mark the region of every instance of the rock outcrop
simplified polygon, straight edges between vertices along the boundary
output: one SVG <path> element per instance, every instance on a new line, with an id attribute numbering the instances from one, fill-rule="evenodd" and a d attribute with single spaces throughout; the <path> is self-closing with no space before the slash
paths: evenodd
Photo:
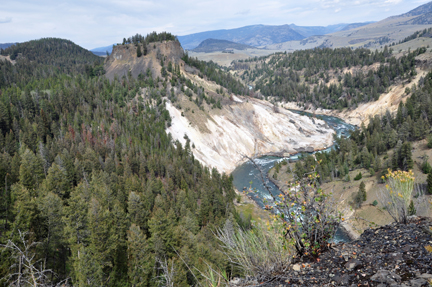
<path id="1" fill-rule="evenodd" d="M 161 42 L 156 42 L 147 44 L 147 54 L 137 58 L 137 46 L 133 44 L 121 45 L 114 46 L 111 55 L 105 59 L 104 67 L 106 71 L 106 77 L 111 80 L 117 75 L 119 78 L 130 73 L 136 78 L 141 73 L 145 75 L 148 69 L 151 71 L 154 78 L 161 77 L 160 71 L 161 67 L 160 63 L 162 58 L 166 62 L 171 61 L 173 64 L 182 62 L 181 58 L 184 53 L 183 49 L 178 41 L 165 41 Z M 142 44 L 140 49 L 143 49 Z"/>

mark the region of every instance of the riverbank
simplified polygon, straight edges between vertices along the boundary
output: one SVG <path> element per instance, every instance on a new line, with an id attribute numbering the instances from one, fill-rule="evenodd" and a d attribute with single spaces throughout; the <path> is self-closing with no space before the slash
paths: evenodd
<path id="1" fill-rule="evenodd" d="M 244 219 L 249 217 L 251 220 L 256 221 L 261 220 L 266 221 L 270 220 L 271 213 L 261 207 L 251 198 L 246 193 L 242 192 L 235 188 L 236 195 L 236 199 L 234 203 L 237 211 Z"/>

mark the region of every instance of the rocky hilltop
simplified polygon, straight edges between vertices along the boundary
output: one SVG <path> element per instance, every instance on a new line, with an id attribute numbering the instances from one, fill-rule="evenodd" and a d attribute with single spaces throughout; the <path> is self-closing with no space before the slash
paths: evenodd
<path id="1" fill-rule="evenodd" d="M 154 78 L 161 75 L 161 59 L 167 62 L 170 61 L 173 63 L 179 63 L 184 52 L 178 41 L 165 41 L 161 42 L 154 42 L 147 45 L 147 54 L 137 58 L 137 46 L 133 44 L 119 45 L 113 47 L 112 53 L 106 58 L 105 63 L 106 77 L 111 80 L 116 76 L 121 77 L 131 71 L 132 76 L 136 78 L 141 73 L 145 74 L 149 70 L 151 71 Z"/>

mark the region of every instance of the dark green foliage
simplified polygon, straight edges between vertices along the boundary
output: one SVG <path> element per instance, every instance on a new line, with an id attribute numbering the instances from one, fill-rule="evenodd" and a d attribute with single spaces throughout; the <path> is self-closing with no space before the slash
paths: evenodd
<path id="1" fill-rule="evenodd" d="M 91 52 L 79 46 L 68 40 L 53 38 L 43 38 L 43 39 L 20 43 L 3 50 L 2 55 L 9 55 L 11 59 L 16 61 L 14 66 L 8 61 L 0 61 L 0 88 L 9 86 L 15 84 L 22 88 L 32 81 L 40 79 L 46 79 L 55 75 L 80 73 L 87 72 L 88 67 L 94 68 L 102 63 L 102 59 Z M 99 75 L 103 73 L 99 67 L 96 71 L 91 72 Z M 49 88 L 43 85 L 43 89 Z"/>
<path id="2" fill-rule="evenodd" d="M 432 173 L 429 173 L 427 177 L 427 190 L 429 194 L 432 194 Z"/>
<path id="3" fill-rule="evenodd" d="M 359 188 L 358 192 L 354 195 L 354 207 L 357 208 L 361 207 L 362 203 L 367 200 L 367 195 L 364 182 L 362 181 L 359 187 Z"/>
<path id="4" fill-rule="evenodd" d="M 429 73 L 425 78 L 421 78 L 418 85 L 414 85 L 411 91 L 411 96 L 406 100 L 405 104 L 401 102 L 396 113 L 392 115 L 389 111 L 380 116 L 378 115 L 370 119 L 367 126 L 363 125 L 359 128 L 351 132 L 349 138 L 342 137 L 335 139 L 335 149 L 325 153 L 320 152 L 315 155 L 319 163 L 317 170 L 319 172 L 321 181 L 328 181 L 336 178 L 345 179 L 349 171 L 362 167 L 366 167 L 373 168 L 377 175 L 379 181 L 382 181 L 381 176 L 385 175 L 388 168 L 395 170 L 408 170 L 413 168 L 414 164 L 412 157 L 412 147 L 411 142 L 420 140 L 430 136 L 430 129 L 432 122 L 432 73 Z M 305 168 L 309 164 L 305 163 L 296 163 L 297 167 Z M 425 171 L 428 170 L 428 164 L 424 163 Z"/>
<path id="5" fill-rule="evenodd" d="M 142 56 L 142 52 L 139 44 L 137 47 L 137 57 L 141 57 Z"/>
<path id="6" fill-rule="evenodd" d="M 154 32 L 150 33 L 145 36 L 141 36 L 143 35 L 137 33 L 137 34 L 128 38 L 129 39 L 123 38 L 123 40 L 122 45 L 131 44 L 133 44 L 132 43 L 136 45 L 141 44 L 147 44 L 155 42 L 172 41 L 178 41 L 176 36 L 175 36 L 168 32 L 162 32 L 160 33 Z M 146 55 L 146 53 L 143 54 Z"/>
<path id="7" fill-rule="evenodd" d="M 399 40 L 399 44 L 404 43 L 417 38 L 422 37 L 427 37 L 429 38 L 432 31 L 432 28 L 428 28 L 420 31 L 416 31 L 416 32 L 400 41 Z"/>
<path id="8" fill-rule="evenodd" d="M 362 200 L 362 201 L 366 201 L 367 199 L 367 195 L 364 182 L 362 181 L 359 187 L 359 190 L 360 196 Z"/>
<path id="9" fill-rule="evenodd" d="M 374 200 L 372 204 L 373 206 L 377 206 L 378 205 L 378 201 L 376 200 Z"/>
<path id="10" fill-rule="evenodd" d="M 410 202 L 410 204 L 408 208 L 408 215 L 411 216 L 415 215 L 417 211 L 416 210 L 412 199 Z"/>
<path id="11" fill-rule="evenodd" d="M 421 166 L 422 171 L 424 174 L 428 174 L 432 172 L 432 166 L 428 163 L 427 158 L 425 158 Z"/>
<path id="12" fill-rule="evenodd" d="M 432 148 L 432 135 L 429 135 L 427 138 L 427 146 L 428 148 Z"/>
<path id="13" fill-rule="evenodd" d="M 362 173 L 360 172 L 355 176 L 354 180 L 357 180 L 355 181 L 362 179 Z"/>

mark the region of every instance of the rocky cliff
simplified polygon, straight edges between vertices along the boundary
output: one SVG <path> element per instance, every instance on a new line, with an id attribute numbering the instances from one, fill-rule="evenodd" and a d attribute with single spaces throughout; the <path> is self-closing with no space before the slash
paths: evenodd
<path id="1" fill-rule="evenodd" d="M 233 103 L 224 106 L 220 112 L 210 112 L 201 125 L 205 125 L 205 130 L 199 128 L 196 123 L 181 115 L 181 111 L 169 103 L 166 104 L 172 118 L 172 125 L 168 130 L 175 138 L 184 144 L 186 142 L 185 134 L 195 146 L 193 150 L 195 157 L 209 167 L 215 167 L 222 172 L 230 172 L 245 159 L 244 155 L 250 156 L 275 155 L 284 156 L 302 151 L 311 151 L 323 149 L 333 144 L 333 130 L 328 127 L 325 122 L 320 120 L 298 115 L 283 109 L 277 110 L 267 102 L 252 98 L 236 96 Z"/>
<path id="2" fill-rule="evenodd" d="M 161 58 L 165 62 L 180 63 L 184 52 L 179 42 L 177 41 L 166 41 L 160 42 L 149 43 L 147 46 L 147 54 L 137 58 L 137 46 L 133 44 L 121 45 L 114 46 L 111 55 L 106 58 L 104 67 L 106 71 L 106 77 L 111 80 L 116 76 L 121 77 L 131 71 L 132 76 L 136 78 L 140 73 L 144 74 L 149 70 L 151 71 L 154 78 L 161 76 Z M 140 43 L 140 49 L 143 50 L 143 47 Z"/>

